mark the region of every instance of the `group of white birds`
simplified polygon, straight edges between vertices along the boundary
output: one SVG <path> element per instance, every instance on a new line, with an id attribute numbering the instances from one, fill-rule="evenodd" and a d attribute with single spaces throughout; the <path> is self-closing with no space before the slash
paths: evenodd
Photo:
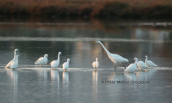
<path id="1" fill-rule="evenodd" d="M 20 50 L 16 49 L 14 51 L 14 57 L 6 66 L 6 68 L 9 68 L 14 69 L 18 67 L 18 59 L 19 55 L 16 55 L 16 52 Z M 40 57 L 35 63 L 37 65 L 43 66 L 43 65 L 48 63 L 48 54 L 45 54 L 44 57 Z M 63 53 L 59 52 L 58 55 L 58 59 L 57 60 L 53 60 L 50 64 L 53 69 L 55 69 L 59 66 L 60 62 L 60 55 Z M 63 65 L 62 66 L 65 71 L 68 69 L 70 60 L 68 57 L 67 62 L 63 63 Z"/>
<path id="2" fill-rule="evenodd" d="M 130 64 L 127 68 L 121 63 L 129 62 L 129 60 L 117 54 L 110 53 L 100 41 L 96 41 L 91 43 L 99 43 L 103 48 L 107 54 L 109 58 L 115 65 L 114 69 L 115 69 L 116 72 L 116 64 L 119 64 L 126 68 L 125 69 L 124 71 L 127 72 L 133 72 L 138 68 L 140 68 L 142 70 L 147 68 L 156 67 L 158 66 L 150 60 L 148 60 L 148 56 L 144 56 L 146 57 L 145 62 L 145 63 L 142 61 L 138 61 L 138 58 L 134 57 L 135 63 Z M 16 49 L 14 51 L 14 57 L 6 66 L 6 68 L 9 68 L 14 69 L 18 67 L 18 59 L 19 55 L 16 55 L 16 52 L 20 50 Z M 35 63 L 37 65 L 44 66 L 42 65 L 47 64 L 48 60 L 48 54 L 45 54 L 44 57 L 40 57 Z M 58 59 L 56 60 L 54 60 L 50 63 L 51 67 L 51 68 L 55 69 L 59 66 L 60 62 L 60 55 L 63 53 L 59 52 L 58 55 Z M 65 71 L 68 70 L 69 66 L 70 59 L 68 57 L 67 62 L 63 63 L 63 65 L 62 66 Z M 96 61 L 92 63 L 93 68 L 98 68 L 99 66 L 98 58 L 96 58 Z"/>
<path id="3" fill-rule="evenodd" d="M 145 63 L 142 61 L 138 61 L 138 58 L 135 57 L 135 59 L 134 57 L 135 63 L 130 64 L 127 68 L 121 63 L 124 63 L 129 61 L 129 60 L 125 58 L 124 58 L 121 56 L 117 54 L 110 53 L 100 41 L 96 41 L 91 43 L 99 43 L 103 48 L 107 54 L 109 58 L 115 65 L 115 66 L 114 68 L 116 72 L 116 64 L 119 64 L 123 66 L 124 67 L 125 67 L 125 70 L 123 71 L 128 72 L 133 72 L 138 68 L 142 69 L 141 70 L 154 67 L 157 67 L 157 65 L 150 60 L 148 60 L 148 56 L 146 55 Z M 94 68 L 98 68 L 99 66 L 98 58 L 96 58 L 96 61 L 92 63 L 92 64 Z"/>

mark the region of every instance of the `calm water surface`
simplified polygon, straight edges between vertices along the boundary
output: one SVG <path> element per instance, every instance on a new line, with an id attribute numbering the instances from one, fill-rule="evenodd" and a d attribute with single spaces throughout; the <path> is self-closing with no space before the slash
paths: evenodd
<path id="1" fill-rule="evenodd" d="M 121 103 L 146 103 L 144 102 L 168 103 L 172 102 L 171 93 L 172 95 L 172 53 L 171 55 L 172 50 L 171 46 L 172 44 L 172 29 L 171 25 L 167 26 L 160 25 L 156 26 L 152 26 L 150 21 L 145 25 L 138 25 L 142 23 L 137 22 L 131 25 L 125 25 L 113 22 L 108 24 L 96 21 L 92 22 L 69 22 L 65 23 L 39 22 L 34 23 L 32 22 L 13 22 L 1 22 L 0 25 L 0 101 L 3 103 L 78 103 L 115 103 L 113 102 Z M 117 71 L 115 72 L 113 68 L 114 64 L 109 59 L 100 44 L 92 44 L 91 41 L 100 40 L 111 53 L 116 53 L 130 60 L 123 65 L 127 66 L 134 61 L 133 58 L 136 57 L 140 60 L 145 61 L 145 55 L 148 55 L 149 59 L 158 65 L 159 67 L 142 71 L 137 71 L 134 73 L 123 73 L 124 68 L 117 64 Z M 13 52 L 15 48 L 21 49 L 22 53 L 17 53 L 20 55 L 18 68 L 14 70 L 6 69 L 5 66 L 13 57 Z M 35 66 L 34 63 L 37 59 L 47 53 L 51 59 L 44 67 Z M 52 70 L 49 64 L 51 61 L 57 59 L 58 51 L 62 52 L 60 64 L 57 70 Z M 72 60 L 68 71 L 64 72 L 61 65 L 67 60 L 68 57 Z M 98 56 L 100 66 L 96 71 L 92 67 L 92 63 Z M 129 83 L 117 83 L 117 81 L 129 81 Z M 139 81 L 148 82 L 144 84 L 138 84 Z M 135 81 L 135 83 L 131 83 L 131 81 Z"/>

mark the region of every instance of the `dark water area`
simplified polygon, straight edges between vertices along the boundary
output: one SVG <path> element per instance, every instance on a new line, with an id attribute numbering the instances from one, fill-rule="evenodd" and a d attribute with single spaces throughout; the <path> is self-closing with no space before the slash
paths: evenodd
<path id="1" fill-rule="evenodd" d="M 44 103 L 50 102 L 63 103 L 103 103 L 107 102 L 110 103 L 119 102 L 126 103 L 130 102 L 135 103 L 155 102 L 160 103 L 164 102 L 168 103 L 172 101 L 170 97 L 172 92 L 172 74 L 172 61 L 172 47 L 171 49 L 172 42 L 172 22 L 163 20 L 151 21 L 147 20 L 143 21 L 124 21 L 126 20 L 118 21 L 103 20 L 105 21 L 97 20 L 57 20 L 52 22 L 51 20 L 43 21 L 34 19 L 20 20 L 13 20 L 0 20 L 0 88 L 0 99 L 2 103 L 28 103 L 32 102 L 35 103 L 39 102 Z M 144 71 L 138 70 L 133 73 L 124 73 L 124 68 L 117 64 L 117 71 L 114 71 L 114 63 L 111 62 L 106 53 L 100 44 L 94 44 L 90 42 L 100 40 L 111 53 L 118 54 L 128 59 L 130 62 L 123 64 L 126 66 L 134 62 L 134 57 L 136 57 L 140 60 L 145 61 L 145 55 L 148 55 L 149 59 L 159 66 Z M 22 53 L 16 52 L 20 55 L 18 68 L 14 70 L 5 68 L 5 66 L 14 56 L 13 52 L 16 47 L 23 52 Z M 38 58 L 43 56 L 44 54 L 48 54 L 51 59 L 44 67 L 35 66 L 34 63 Z M 53 60 L 57 59 L 58 52 L 62 52 L 60 64 L 56 70 L 51 69 L 49 63 Z M 71 61 L 68 72 L 64 72 L 61 65 L 65 62 L 68 57 Z M 92 63 L 96 58 L 99 58 L 99 62 L 100 66 L 97 70 L 93 70 Z M 130 81 L 123 83 L 117 83 L 117 81 Z M 137 84 L 139 81 L 147 83 Z"/>

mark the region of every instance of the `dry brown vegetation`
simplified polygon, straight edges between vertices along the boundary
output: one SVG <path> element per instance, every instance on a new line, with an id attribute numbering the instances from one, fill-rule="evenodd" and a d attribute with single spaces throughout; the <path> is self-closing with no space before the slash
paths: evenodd
<path id="1" fill-rule="evenodd" d="M 172 0 L 104 0 L 54 0 L 0 0 L 0 15 L 22 15 L 35 16 L 52 17 L 56 16 L 61 17 L 108 17 L 122 17 L 127 18 L 125 17 L 144 18 L 149 18 L 153 17 L 160 18 L 170 18 L 172 15 Z"/>

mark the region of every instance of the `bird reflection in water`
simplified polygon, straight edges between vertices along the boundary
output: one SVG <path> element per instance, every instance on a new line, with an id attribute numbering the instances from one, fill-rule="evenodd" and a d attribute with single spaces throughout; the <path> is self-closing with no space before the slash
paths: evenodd
<path id="1" fill-rule="evenodd" d="M 126 80 L 130 81 L 131 80 L 135 81 L 137 78 L 136 79 L 136 74 L 134 73 L 124 73 L 124 75 L 126 78 Z"/>
<path id="2" fill-rule="evenodd" d="M 14 70 L 10 69 L 7 68 L 6 71 L 7 69 L 7 74 L 10 76 L 12 85 L 13 85 L 14 91 L 14 103 L 18 103 L 18 72 L 15 68 Z"/>
<path id="3" fill-rule="evenodd" d="M 69 89 L 68 91 L 69 87 L 69 75 L 68 71 L 63 71 L 62 78 L 63 82 L 62 80 L 63 83 L 62 84 L 63 89 L 62 87 L 62 92 L 64 97 L 63 98 L 63 103 L 68 103 L 69 102 L 68 99 Z"/>
<path id="4" fill-rule="evenodd" d="M 97 86 L 98 80 L 98 72 L 99 71 L 96 70 L 92 71 L 92 89 L 93 101 L 96 103 L 97 101 L 97 88 L 98 84 Z"/>
<path id="5" fill-rule="evenodd" d="M 59 97 L 60 93 L 58 92 L 60 92 L 59 83 L 59 71 L 56 69 L 51 69 L 50 74 L 51 72 L 51 82 L 52 80 L 51 84 L 52 88 L 51 86 L 51 93 L 53 94 L 52 97 L 57 98 L 57 103 L 59 101 Z"/>

